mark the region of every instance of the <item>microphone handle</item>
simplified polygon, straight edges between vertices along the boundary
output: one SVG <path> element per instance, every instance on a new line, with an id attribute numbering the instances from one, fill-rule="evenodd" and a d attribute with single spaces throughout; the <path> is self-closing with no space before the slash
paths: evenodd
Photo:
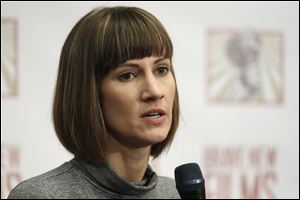
<path id="1" fill-rule="evenodd" d="M 201 188 L 193 190 L 187 191 L 180 191 L 179 193 L 182 199 L 206 199 L 206 196 L 204 187 L 201 187 Z"/>

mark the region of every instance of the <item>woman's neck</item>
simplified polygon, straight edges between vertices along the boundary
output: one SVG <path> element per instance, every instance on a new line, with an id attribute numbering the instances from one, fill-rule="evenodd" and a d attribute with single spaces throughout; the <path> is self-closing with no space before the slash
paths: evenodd
<path id="1" fill-rule="evenodd" d="M 108 163 L 113 170 L 121 177 L 125 180 L 129 182 L 135 182 L 140 181 L 143 179 L 148 163 L 150 155 L 150 152 L 151 146 L 139 148 L 129 148 L 119 143 L 115 138 L 111 137 L 110 136 L 109 140 Z"/>

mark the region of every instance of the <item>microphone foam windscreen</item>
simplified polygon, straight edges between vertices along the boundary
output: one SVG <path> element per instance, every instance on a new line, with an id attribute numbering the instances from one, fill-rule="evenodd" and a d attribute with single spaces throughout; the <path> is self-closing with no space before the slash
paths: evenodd
<path id="1" fill-rule="evenodd" d="M 191 189 L 198 186 L 200 184 L 204 183 L 204 179 L 202 173 L 198 164 L 196 163 L 189 163 L 176 167 L 175 170 L 175 177 L 176 185 L 177 189 L 183 189 L 183 190 L 187 188 Z"/>

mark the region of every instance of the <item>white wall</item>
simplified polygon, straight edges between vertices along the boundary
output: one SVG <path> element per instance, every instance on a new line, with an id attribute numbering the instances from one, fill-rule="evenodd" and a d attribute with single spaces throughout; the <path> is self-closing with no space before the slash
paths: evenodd
<path id="1" fill-rule="evenodd" d="M 143 8 L 154 14 L 165 26 L 173 40 L 174 48 L 174 65 L 180 98 L 181 116 L 180 126 L 170 151 L 153 163 L 159 174 L 173 177 L 173 171 L 176 166 L 188 162 L 198 162 L 206 179 L 207 196 L 213 198 L 299 198 L 299 2 L 293 2 L 83 2 L 1 2 L 1 197 L 6 198 L 11 187 L 20 181 L 47 171 L 67 161 L 72 157 L 59 143 L 54 132 L 51 119 L 51 109 L 53 93 L 61 48 L 70 30 L 83 15 L 96 6 L 105 5 L 131 5 Z M 215 83 L 222 87 L 227 85 L 220 80 L 234 73 L 234 67 L 227 62 L 223 44 L 235 34 L 248 29 L 257 33 L 262 39 L 260 58 L 257 63 L 263 71 L 261 75 L 265 93 L 273 94 L 274 98 L 270 100 L 262 95 L 247 102 L 234 101 L 221 94 L 223 90 L 218 90 L 221 97 L 217 98 L 210 96 Z M 8 28 L 12 23 L 16 28 Z"/>

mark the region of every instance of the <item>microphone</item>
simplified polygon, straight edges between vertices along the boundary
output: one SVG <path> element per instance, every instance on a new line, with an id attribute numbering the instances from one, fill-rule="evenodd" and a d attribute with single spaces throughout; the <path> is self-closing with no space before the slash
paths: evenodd
<path id="1" fill-rule="evenodd" d="M 205 182 L 202 173 L 198 164 L 196 163 L 186 163 L 188 164 L 181 165 L 175 168 L 175 175 L 176 187 L 182 199 L 206 199 L 205 192 Z"/>

